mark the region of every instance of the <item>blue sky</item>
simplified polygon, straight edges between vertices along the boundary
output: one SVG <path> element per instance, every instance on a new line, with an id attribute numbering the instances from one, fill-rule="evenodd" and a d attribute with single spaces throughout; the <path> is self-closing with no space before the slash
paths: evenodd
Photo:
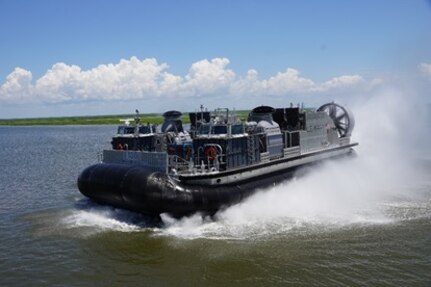
<path id="1" fill-rule="evenodd" d="M 278 104 L 283 102 L 309 100 L 316 102 L 347 93 L 358 94 L 371 91 L 382 85 L 403 80 L 429 90 L 431 79 L 431 1 L 408 0 L 348 1 L 335 0 L 275 1 L 236 0 L 232 1 L 126 1 L 0 0 L 0 118 L 119 113 L 134 111 L 134 106 L 149 112 L 175 108 L 171 102 L 176 102 L 179 109 L 192 110 L 202 102 L 214 107 L 221 102 L 241 109 L 260 103 Z"/>

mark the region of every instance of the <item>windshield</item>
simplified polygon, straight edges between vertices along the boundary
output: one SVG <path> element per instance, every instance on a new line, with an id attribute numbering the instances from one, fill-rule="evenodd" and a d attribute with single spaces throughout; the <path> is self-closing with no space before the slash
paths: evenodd
<path id="1" fill-rule="evenodd" d="M 225 125 L 216 125 L 212 127 L 212 134 L 226 134 L 227 132 L 227 126 Z"/>
<path id="2" fill-rule="evenodd" d="M 140 126 L 139 129 L 139 133 L 144 134 L 152 133 L 151 132 L 151 130 L 149 126 Z"/>
<path id="3" fill-rule="evenodd" d="M 199 129 L 199 134 L 208 134 L 209 132 L 210 126 L 208 125 L 204 125 L 204 124 L 200 126 Z"/>
<path id="4" fill-rule="evenodd" d="M 134 127 L 124 126 L 119 126 L 118 129 L 118 134 L 134 134 Z"/>
<path id="5" fill-rule="evenodd" d="M 243 132 L 243 125 L 241 124 L 237 125 L 232 125 L 231 130 L 232 134 L 242 134 Z"/>

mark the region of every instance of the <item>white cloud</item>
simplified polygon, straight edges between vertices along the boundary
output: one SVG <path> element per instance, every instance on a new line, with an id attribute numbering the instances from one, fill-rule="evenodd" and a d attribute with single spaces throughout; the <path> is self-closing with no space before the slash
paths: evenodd
<path id="1" fill-rule="evenodd" d="M 185 77 L 184 82 L 181 88 L 185 92 L 197 96 L 209 94 L 213 94 L 226 91 L 234 81 L 236 76 L 234 72 L 225 68 L 229 64 L 229 60 L 225 58 L 216 58 L 210 61 L 206 59 L 196 62 L 191 67 L 188 74 Z"/>
<path id="2" fill-rule="evenodd" d="M 12 73 L 7 76 L 6 81 L 0 88 L 0 100 L 9 101 L 25 101 L 32 96 L 32 87 L 31 83 L 32 79 L 32 73 L 28 71 L 18 67 L 17 66 Z"/>
<path id="3" fill-rule="evenodd" d="M 425 63 L 421 63 L 419 66 L 419 68 L 424 75 L 430 80 L 431 80 L 431 64 Z"/>
<path id="4" fill-rule="evenodd" d="M 263 82 L 263 88 L 266 88 L 270 94 L 276 95 L 278 96 L 287 94 L 292 93 L 306 93 L 312 90 L 312 88 L 317 85 L 311 80 L 301 77 L 299 71 L 291 68 L 287 68 L 286 72 L 280 73 L 280 72 L 276 75 Z"/>
<path id="5" fill-rule="evenodd" d="M 313 80 L 302 77 L 298 71 L 289 67 L 285 72 L 280 72 L 266 80 L 258 80 L 258 75 L 256 70 L 249 70 L 246 77 L 238 80 L 234 84 L 232 88 L 232 94 L 254 95 L 257 96 L 261 95 L 284 96 L 311 94 L 316 94 L 330 91 L 334 92 L 335 91 L 354 88 L 360 85 L 369 87 L 370 88 L 382 82 L 375 79 L 367 81 L 362 77 L 358 75 L 348 75 L 337 77 L 323 83 L 315 83 Z"/>
<path id="6" fill-rule="evenodd" d="M 33 90 L 35 95 L 44 101 L 51 102 L 61 102 L 73 99 L 77 93 L 82 93 L 82 86 L 84 83 L 80 67 L 73 65 L 74 66 L 69 66 L 63 63 L 57 63 L 43 76 L 38 80 L 37 80 Z"/>
<path id="7" fill-rule="evenodd" d="M 166 101 L 173 98 L 182 97 L 203 97 L 226 98 L 231 97 L 245 101 L 250 97 L 306 95 L 310 95 L 341 90 L 347 90 L 360 87 L 369 88 L 379 83 L 375 78 L 369 81 L 358 75 L 345 75 L 334 78 L 322 83 L 317 83 L 310 79 L 301 76 L 299 71 L 290 68 L 266 79 L 259 79 L 258 72 L 253 69 L 249 70 L 245 76 L 237 76 L 234 71 L 227 68 L 229 64 L 229 59 L 223 58 L 206 59 L 193 63 L 185 76 L 175 75 L 167 71 L 169 67 L 166 63 L 158 63 L 155 58 L 140 60 L 134 56 L 128 60 L 124 59 L 116 64 L 101 65 L 88 70 L 82 70 L 79 66 L 62 63 L 56 63 L 41 77 L 34 82 L 30 71 L 18 67 L 8 76 L 0 88 L 0 101 L 12 103 L 80 103 L 88 101 L 116 101 L 139 100 L 144 99 Z M 422 64 L 424 69 L 429 69 L 430 65 Z"/>
<path id="8" fill-rule="evenodd" d="M 137 99 L 152 96 L 156 96 L 160 93 L 159 88 L 159 82 L 165 75 L 164 71 L 169 67 L 165 64 L 158 64 L 155 59 L 146 59 L 142 61 L 133 56 L 130 60 L 122 60 L 117 64 L 102 65 L 87 71 L 83 71 L 77 66 L 69 66 L 63 63 L 57 63 L 42 77 L 36 82 L 35 89 L 35 96 L 41 97 L 41 100 L 49 102 L 58 102 L 78 100 L 118 100 Z"/>
<path id="9" fill-rule="evenodd" d="M 357 75 L 348 75 L 344 76 L 336 77 L 330 80 L 325 82 L 317 87 L 316 90 L 320 90 L 325 91 L 333 89 L 337 89 L 341 88 L 357 86 L 365 83 L 365 81 L 361 76 Z"/>
<path id="10" fill-rule="evenodd" d="M 258 73 L 256 70 L 252 69 L 247 72 L 247 73 L 246 77 L 237 79 L 232 85 L 230 88 L 230 94 L 231 94 L 238 97 L 245 96 L 255 96 L 263 93 L 263 86 L 261 81 L 258 80 Z"/>

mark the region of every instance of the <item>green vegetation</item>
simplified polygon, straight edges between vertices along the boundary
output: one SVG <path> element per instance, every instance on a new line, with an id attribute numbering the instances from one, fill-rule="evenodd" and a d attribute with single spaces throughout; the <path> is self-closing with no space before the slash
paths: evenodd
<path id="1" fill-rule="evenodd" d="M 67 117 L 36 118 L 14 119 L 4 119 L 0 120 L 0 125 L 22 126 L 25 125 L 92 125 L 115 124 L 119 124 L 121 119 L 132 119 L 137 115 L 133 114 L 126 115 L 115 115 L 93 116 Z M 146 114 L 141 116 L 141 122 L 154 124 L 155 123 L 160 123 L 164 120 L 161 114 Z"/>
<path id="2" fill-rule="evenodd" d="M 120 119 L 131 119 L 135 117 L 135 114 L 127 114 L 125 115 L 115 115 L 93 116 L 67 117 L 34 118 L 14 119 L 0 119 L 0 125 L 13 126 L 21 126 L 44 125 L 108 125 L 112 124 L 115 125 L 120 124 Z M 162 114 L 140 114 L 141 123 L 160 124 L 163 122 L 163 118 Z M 248 114 L 248 111 L 236 111 L 237 115 L 243 120 L 245 120 Z M 190 123 L 188 113 L 184 113 L 182 117 L 183 123 Z"/>

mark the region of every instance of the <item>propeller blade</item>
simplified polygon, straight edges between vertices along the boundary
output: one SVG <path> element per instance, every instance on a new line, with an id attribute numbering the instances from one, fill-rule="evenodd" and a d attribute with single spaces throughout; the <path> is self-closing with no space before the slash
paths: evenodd
<path id="1" fill-rule="evenodd" d="M 330 111 L 329 114 L 332 119 L 336 118 L 336 107 L 333 103 L 330 107 Z"/>
<path id="2" fill-rule="evenodd" d="M 346 114 L 344 111 L 342 114 L 336 117 L 336 120 L 339 121 L 346 116 Z"/>

